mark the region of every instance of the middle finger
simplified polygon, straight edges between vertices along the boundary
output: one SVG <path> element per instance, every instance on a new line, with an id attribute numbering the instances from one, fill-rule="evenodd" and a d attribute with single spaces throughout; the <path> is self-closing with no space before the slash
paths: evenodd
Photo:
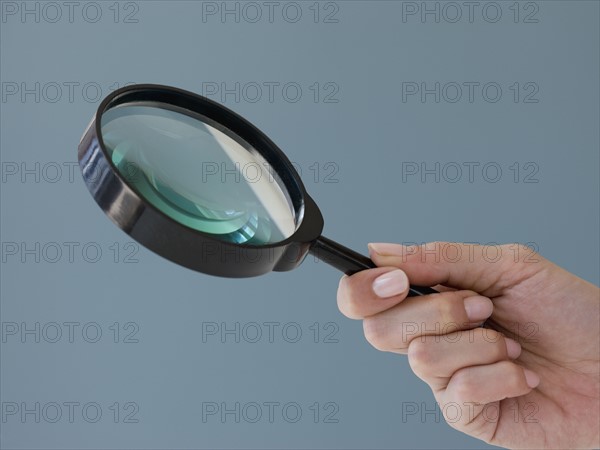
<path id="1" fill-rule="evenodd" d="M 478 326 L 492 314 L 493 304 L 489 298 L 481 296 L 471 291 L 461 290 L 408 298 L 401 303 L 383 312 L 367 317 L 363 321 L 363 327 L 366 339 L 377 349 L 384 351 L 406 354 L 409 345 L 412 340 L 421 336 L 432 335 L 442 335 L 461 330 L 471 329 Z"/>

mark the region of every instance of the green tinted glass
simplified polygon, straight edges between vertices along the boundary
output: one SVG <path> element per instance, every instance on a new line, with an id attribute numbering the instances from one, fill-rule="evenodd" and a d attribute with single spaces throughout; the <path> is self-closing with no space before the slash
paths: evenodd
<path id="1" fill-rule="evenodd" d="M 225 134 L 200 115 L 184 110 L 148 102 L 122 104 L 105 112 L 101 119 L 101 131 L 105 146 L 113 162 L 121 174 L 148 202 L 179 223 L 229 242 L 259 245 L 282 241 L 292 235 L 296 228 L 295 213 L 285 189 L 280 183 L 268 163 L 244 141 L 237 136 Z"/>

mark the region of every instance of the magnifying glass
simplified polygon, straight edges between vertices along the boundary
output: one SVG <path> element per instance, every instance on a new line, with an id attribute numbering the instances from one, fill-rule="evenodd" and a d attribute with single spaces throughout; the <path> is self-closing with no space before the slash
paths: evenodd
<path id="1" fill-rule="evenodd" d="M 133 85 L 115 91 L 103 100 L 78 146 L 78 159 L 85 183 L 98 204 L 114 223 L 148 249 L 178 264 L 200 272 L 223 277 L 252 277 L 275 271 L 288 271 L 298 266 L 309 253 L 347 274 L 376 267 L 370 259 L 321 235 L 324 223 L 320 210 L 307 193 L 299 175 L 285 155 L 267 136 L 245 119 L 222 105 L 190 92 L 162 85 Z M 437 292 L 428 287 L 410 286 L 409 296 L 423 295 Z"/>

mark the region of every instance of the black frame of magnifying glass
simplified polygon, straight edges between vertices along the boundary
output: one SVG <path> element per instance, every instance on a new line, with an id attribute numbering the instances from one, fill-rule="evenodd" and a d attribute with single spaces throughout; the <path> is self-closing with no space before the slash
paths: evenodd
<path id="1" fill-rule="evenodd" d="M 111 220 L 134 239 L 149 249 L 170 260 L 187 268 L 217 276 L 238 278 L 256 276 L 273 271 L 288 271 L 298 266 L 309 252 L 348 275 L 375 266 L 370 259 L 321 235 L 324 224 L 321 212 L 306 190 L 298 174 L 284 153 L 261 131 L 242 117 L 220 104 L 197 94 L 169 86 L 149 84 L 128 86 L 114 91 L 101 102 L 78 147 L 78 159 L 85 184 L 100 207 Z M 102 138 L 101 129 L 101 117 L 107 110 L 123 103 L 154 102 L 173 106 L 204 116 L 239 137 L 252 147 L 248 151 L 256 151 L 270 164 L 276 179 L 288 194 L 296 216 L 297 229 L 291 236 L 280 242 L 261 245 L 237 244 L 223 241 L 211 235 L 188 227 L 172 219 L 144 199 L 113 164 Z M 427 287 L 411 286 L 409 295 L 422 295 L 436 292 Z"/>

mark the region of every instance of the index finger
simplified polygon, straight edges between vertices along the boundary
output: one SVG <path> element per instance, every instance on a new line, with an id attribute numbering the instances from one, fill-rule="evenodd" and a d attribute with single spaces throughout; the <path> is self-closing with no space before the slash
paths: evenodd
<path id="1" fill-rule="evenodd" d="M 501 294 L 503 290 L 514 282 L 512 275 L 524 276 L 533 265 L 521 263 L 519 259 L 515 260 L 515 249 L 517 245 L 512 246 L 504 245 L 485 246 L 465 243 L 439 242 L 433 242 L 421 245 L 404 246 L 399 244 L 379 243 L 368 244 L 371 258 L 378 266 L 393 266 L 398 267 L 405 271 L 412 283 L 420 285 L 431 286 L 439 284 L 459 289 L 466 289 L 476 291 L 488 297 L 494 297 Z M 523 249 L 521 245 L 521 252 L 531 254 L 531 249 Z"/>

